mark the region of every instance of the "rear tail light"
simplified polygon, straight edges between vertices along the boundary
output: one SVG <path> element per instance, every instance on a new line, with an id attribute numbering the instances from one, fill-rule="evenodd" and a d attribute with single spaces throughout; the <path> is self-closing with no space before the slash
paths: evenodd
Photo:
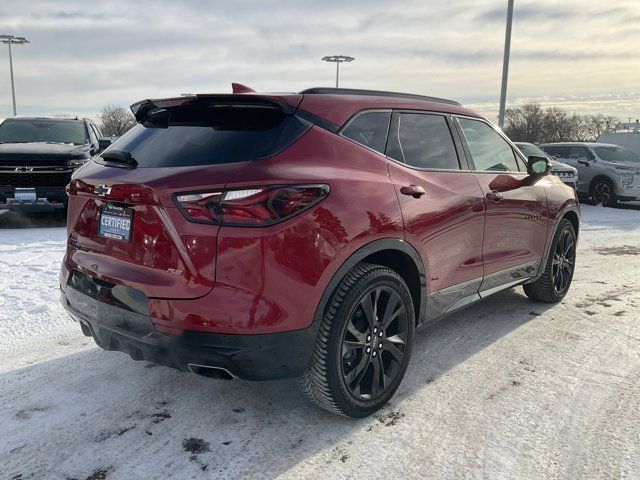
<path id="1" fill-rule="evenodd" d="M 314 205 L 329 194 L 329 185 L 298 185 L 294 186 L 267 186 L 233 190 L 177 194 L 174 200 L 184 216 L 189 220 L 194 222 L 224 225 L 247 226 L 265 226 L 274 224 L 300 213 Z"/>
<path id="2" fill-rule="evenodd" d="M 65 188 L 67 195 L 76 195 L 79 193 L 89 193 L 93 191 L 90 185 L 78 179 L 73 179 Z"/>

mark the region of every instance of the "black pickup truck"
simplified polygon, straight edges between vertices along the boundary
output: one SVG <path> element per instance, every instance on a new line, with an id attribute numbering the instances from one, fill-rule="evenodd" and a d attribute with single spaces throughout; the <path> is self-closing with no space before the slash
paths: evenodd
<path id="1" fill-rule="evenodd" d="M 40 118 L 16 117 L 4 120 L 0 125 L 0 210 L 39 211 L 49 211 L 66 208 L 67 200 L 66 187 L 69 183 L 74 170 L 81 166 L 110 143 L 108 139 L 104 139 L 99 127 L 89 119 Z"/>

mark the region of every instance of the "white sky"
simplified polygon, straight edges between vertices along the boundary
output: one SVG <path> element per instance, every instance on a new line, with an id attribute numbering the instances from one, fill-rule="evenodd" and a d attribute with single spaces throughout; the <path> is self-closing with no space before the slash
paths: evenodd
<path id="1" fill-rule="evenodd" d="M 42 1 L 4 0 L 0 1 L 0 34 L 24 35 L 33 44 L 14 47 L 14 65 L 19 115 L 70 113 L 94 117 L 104 104 L 113 103 L 127 106 L 140 99 L 203 92 L 228 92 L 232 81 L 248 84 L 259 91 L 297 91 L 314 86 L 333 86 L 335 67 L 319 60 L 327 54 L 355 55 L 356 61 L 341 68 L 341 86 L 410 92 L 457 99 L 495 120 L 499 95 L 507 1 L 463 0 L 353 0 L 172 1 L 94 2 L 71 0 Z M 640 117 L 640 0 L 593 1 L 515 0 L 508 106 L 531 98 L 582 113 L 613 114 L 625 120 Z M 12 114 L 7 48 L 0 44 L 0 118 Z"/>

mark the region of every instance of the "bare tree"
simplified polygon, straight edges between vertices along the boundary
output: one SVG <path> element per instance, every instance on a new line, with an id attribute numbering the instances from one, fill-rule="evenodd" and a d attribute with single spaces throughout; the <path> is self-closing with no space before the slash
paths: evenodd
<path id="1" fill-rule="evenodd" d="M 619 121 L 617 117 L 613 116 L 605 116 L 601 114 L 597 115 L 591 115 L 587 117 L 586 116 L 585 129 L 590 140 L 595 140 L 602 134 L 616 126 Z"/>
<path id="2" fill-rule="evenodd" d="M 131 112 L 120 106 L 114 105 L 106 105 L 98 115 L 100 121 L 102 133 L 107 136 L 120 136 L 130 129 L 136 123 L 135 118 Z"/>
<path id="3" fill-rule="evenodd" d="M 530 101 L 516 108 L 507 109 L 505 116 L 505 132 L 513 141 L 524 141 L 534 143 L 570 141 L 595 141 L 600 134 L 616 125 L 618 119 L 612 116 L 596 115 L 580 115 L 576 113 L 570 114 L 565 110 L 557 107 L 549 107 L 544 110 L 538 102 Z"/>
<path id="4" fill-rule="evenodd" d="M 545 125 L 545 113 L 540 104 L 533 102 L 527 102 L 520 107 L 507 109 L 505 113 L 505 133 L 515 141 L 528 141 L 534 143 L 542 141 Z"/>

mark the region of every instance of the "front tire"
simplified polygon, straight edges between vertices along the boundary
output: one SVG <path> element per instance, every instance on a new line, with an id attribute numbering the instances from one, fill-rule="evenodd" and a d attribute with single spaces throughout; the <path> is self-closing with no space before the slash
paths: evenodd
<path id="1" fill-rule="evenodd" d="M 355 266 L 344 278 L 334 293 L 321 324 L 311 364 L 305 373 L 298 381 L 301 390 L 309 399 L 321 407 L 338 414 L 358 418 L 370 415 L 384 406 L 396 391 L 406 371 L 410 357 L 415 325 L 415 313 L 411 295 L 405 282 L 394 270 L 378 265 L 362 263 Z"/>
<path id="2" fill-rule="evenodd" d="M 549 303 L 559 302 L 566 294 L 570 286 L 575 268 L 576 250 L 576 234 L 572 223 L 566 219 L 562 219 L 555 234 L 542 276 L 534 282 L 523 286 L 525 294 L 530 298 L 534 300 Z"/>
<path id="3" fill-rule="evenodd" d="M 594 205 L 601 205 L 609 207 L 616 206 L 617 200 L 613 183 L 608 178 L 600 178 L 591 185 L 590 194 L 590 199 Z"/>

